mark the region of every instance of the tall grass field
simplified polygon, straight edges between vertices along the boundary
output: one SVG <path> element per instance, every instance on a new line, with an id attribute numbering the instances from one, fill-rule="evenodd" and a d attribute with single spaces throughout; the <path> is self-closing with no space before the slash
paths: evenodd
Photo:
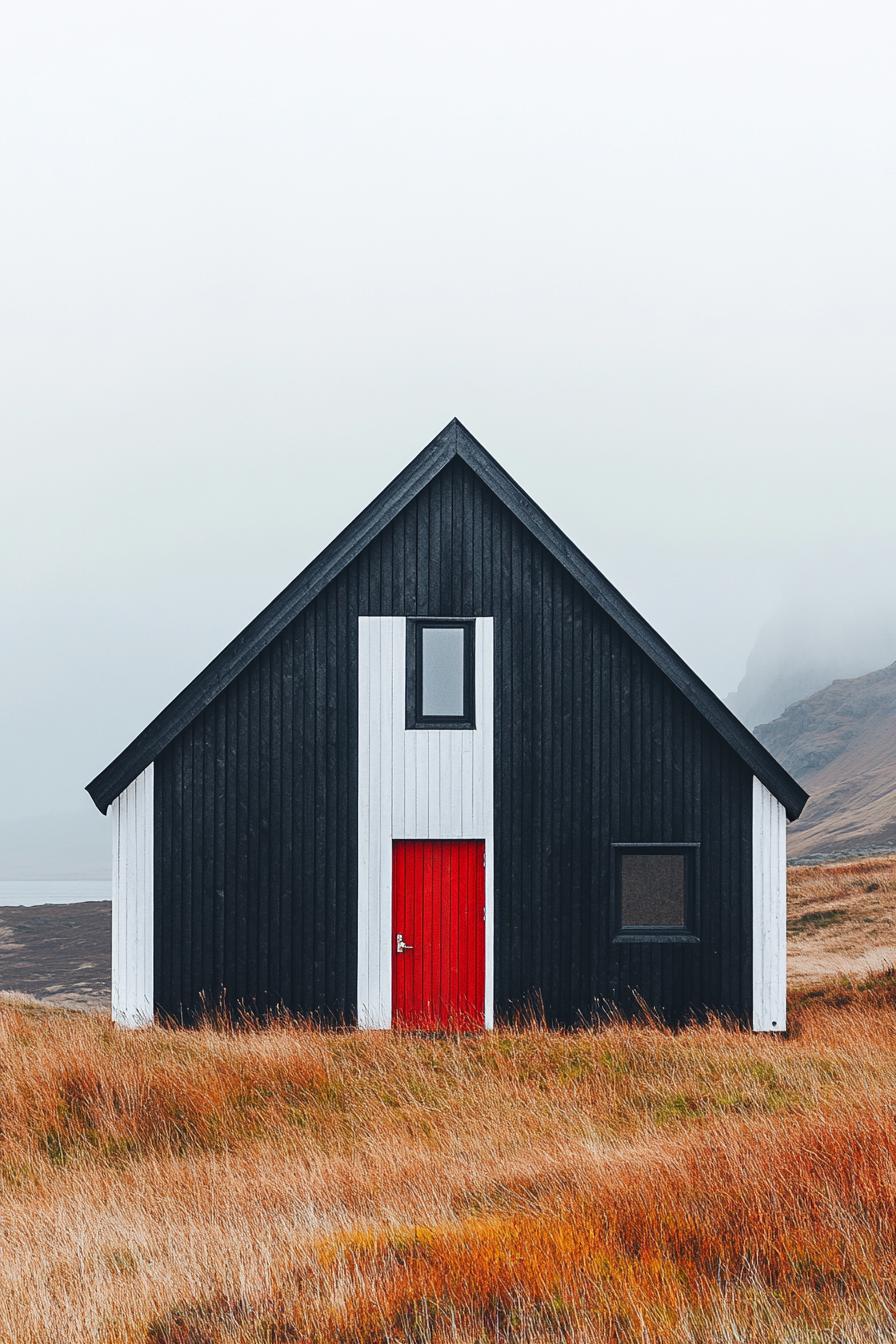
<path id="1" fill-rule="evenodd" d="M 896 1338 L 896 975 L 884 972 L 801 988 L 793 998 L 788 1038 L 755 1036 L 719 1022 L 671 1033 L 648 1021 L 560 1035 L 532 1026 L 463 1038 L 321 1031 L 282 1021 L 262 1029 L 120 1032 L 98 1015 L 53 1011 L 10 999 L 0 1005 L 0 1334 L 3 1343 L 279 1344 L 288 1341 L 541 1341 L 867 1344 Z"/>

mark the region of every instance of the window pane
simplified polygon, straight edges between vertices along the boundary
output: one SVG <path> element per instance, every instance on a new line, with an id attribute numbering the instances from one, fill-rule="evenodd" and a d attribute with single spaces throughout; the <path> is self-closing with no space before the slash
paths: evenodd
<path id="1" fill-rule="evenodd" d="M 424 627 L 422 631 L 422 713 L 424 717 L 439 717 L 462 716 L 464 712 L 464 629 L 457 627 Z"/>
<path id="2" fill-rule="evenodd" d="M 618 856 L 621 867 L 621 922 L 623 927 L 685 927 L 686 857 L 682 854 L 662 853 L 652 854 L 623 853 Z"/>

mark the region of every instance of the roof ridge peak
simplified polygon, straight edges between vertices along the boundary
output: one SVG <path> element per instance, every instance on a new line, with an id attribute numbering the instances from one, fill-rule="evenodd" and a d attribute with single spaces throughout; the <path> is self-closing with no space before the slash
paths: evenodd
<path id="1" fill-rule="evenodd" d="M 454 458 L 459 458 L 483 483 L 686 698 L 780 801 L 784 802 L 791 818 L 799 815 L 807 796 L 761 742 L 748 730 L 648 622 L 455 416 L 327 547 L 228 645 L 86 788 L 101 811 L 165 748 L 333 579 L 337 577 Z"/>

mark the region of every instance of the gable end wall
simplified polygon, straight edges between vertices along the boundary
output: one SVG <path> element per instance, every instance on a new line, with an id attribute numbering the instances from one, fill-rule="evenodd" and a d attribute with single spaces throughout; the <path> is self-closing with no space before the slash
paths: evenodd
<path id="1" fill-rule="evenodd" d="M 358 738 L 358 617 L 363 616 L 490 616 L 494 619 L 495 1016 L 536 1008 L 554 1023 L 575 1024 L 609 999 L 631 1012 L 640 1000 L 678 1019 L 696 1004 L 749 1019 L 753 1008 L 752 773 L 701 716 L 469 468 L 456 458 L 159 756 L 155 764 L 155 1001 L 163 1011 L 189 1017 L 226 987 L 228 1001 L 264 1011 L 279 1005 L 332 1020 L 354 1020 L 357 1006 Z M 610 892 L 610 846 L 614 840 L 700 843 L 700 944 L 614 944 Z"/>

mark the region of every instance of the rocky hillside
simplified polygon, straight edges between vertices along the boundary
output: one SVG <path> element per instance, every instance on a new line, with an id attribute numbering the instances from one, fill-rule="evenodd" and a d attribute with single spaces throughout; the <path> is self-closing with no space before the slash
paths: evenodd
<path id="1" fill-rule="evenodd" d="M 850 680 L 839 680 L 787 708 L 778 718 L 755 729 L 758 737 L 811 794 L 802 818 L 789 827 L 788 850 L 790 857 L 854 854 L 896 849 L 896 662 L 885 668 Z"/>

